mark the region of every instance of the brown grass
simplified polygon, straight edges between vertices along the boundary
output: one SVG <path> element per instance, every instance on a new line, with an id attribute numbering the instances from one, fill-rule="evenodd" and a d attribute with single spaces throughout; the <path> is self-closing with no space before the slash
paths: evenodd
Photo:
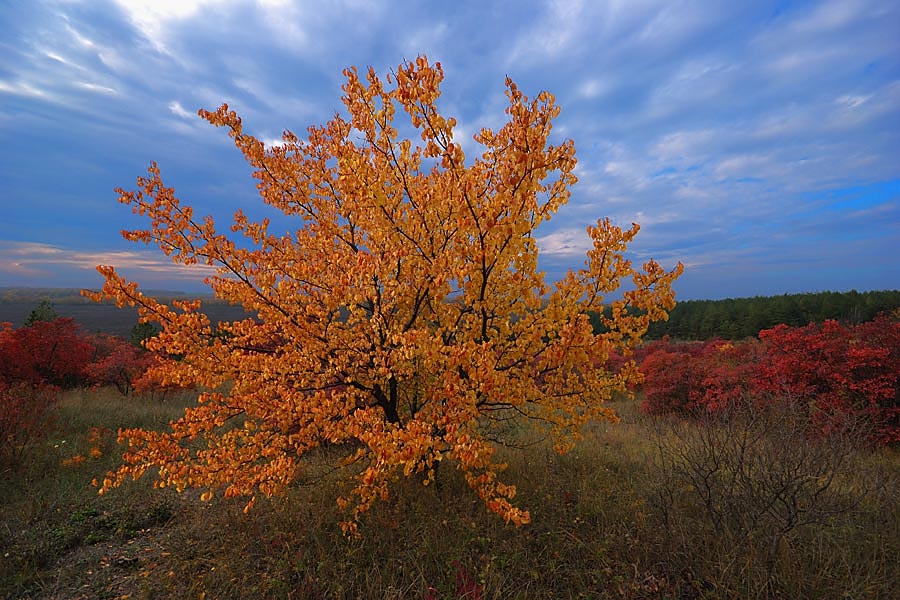
<path id="1" fill-rule="evenodd" d="M 89 429 L 128 426 L 160 427 L 182 410 L 178 402 L 164 404 L 105 391 L 68 393 L 60 404 L 56 431 L 29 455 L 23 469 L 0 482 L 0 597 L 13 598 L 482 598 L 723 598 L 742 597 L 829 598 L 888 598 L 900 587 L 900 509 L 898 505 L 900 455 L 894 450 L 864 451 L 849 457 L 840 482 L 844 493 L 861 497 L 851 509 L 794 530 L 780 548 L 771 575 L 760 575 L 768 551 L 751 543 L 727 549 L 687 488 L 679 488 L 678 502 L 663 511 L 654 499 L 669 481 L 656 463 L 653 430 L 629 401 L 616 404 L 623 423 L 595 426 L 572 453 L 561 457 L 545 446 L 503 451 L 510 466 L 504 478 L 519 487 L 518 503 L 531 510 L 533 523 L 518 530 L 489 514 L 453 469 L 441 470 L 438 487 L 403 481 L 390 501 L 376 506 L 363 523 L 361 539 L 344 539 L 337 524 L 341 517 L 335 503 L 342 482 L 336 477 L 293 489 L 286 497 L 260 501 L 247 516 L 242 513 L 243 502 L 218 499 L 201 504 L 195 491 L 179 495 L 139 480 L 99 498 L 89 481 L 115 465 L 119 449 L 108 439 L 101 456 L 64 468 L 64 459 L 90 451 Z M 864 473 L 880 485 L 863 485 L 849 474 Z"/>

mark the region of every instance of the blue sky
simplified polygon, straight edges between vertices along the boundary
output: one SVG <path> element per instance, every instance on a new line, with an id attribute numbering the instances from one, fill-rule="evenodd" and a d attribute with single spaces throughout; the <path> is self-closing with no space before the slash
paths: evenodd
<path id="1" fill-rule="evenodd" d="M 152 159 L 159 162 L 165 181 L 198 212 L 226 220 L 235 208 L 259 205 L 250 171 L 227 136 L 195 116 L 199 107 L 214 109 L 225 100 L 243 116 L 246 130 L 266 140 L 277 140 L 284 128 L 299 134 L 339 112 L 343 67 L 372 65 L 382 73 L 422 53 L 445 67 L 441 112 L 458 119 L 457 135 L 467 139 L 480 127 L 500 127 L 504 114 L 504 77 L 509 74 L 529 96 L 549 89 L 563 109 L 553 133 L 576 142 L 579 180 L 569 204 L 537 233 L 548 279 L 582 265 L 587 225 L 606 215 L 621 225 L 638 222 L 643 228 L 630 252 L 635 262 L 653 256 L 668 267 L 682 260 L 687 270 L 676 285 L 679 299 L 736 297 L 827 290 L 900 289 L 900 4 L 893 0 L 812 2 L 690 2 L 643 0 L 532 2 L 462 2 L 231 0 L 6 0 L 0 10 L 0 286 L 100 287 L 96 264 L 112 264 L 147 288 L 201 291 L 202 272 L 174 268 L 159 251 L 123 241 L 118 231 L 145 225 L 116 201 L 115 186 L 131 188 Z"/>

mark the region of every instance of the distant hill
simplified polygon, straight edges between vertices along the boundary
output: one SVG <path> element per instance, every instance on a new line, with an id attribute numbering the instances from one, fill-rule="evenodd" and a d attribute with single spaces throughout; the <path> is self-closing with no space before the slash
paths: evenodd
<path id="1" fill-rule="evenodd" d="M 138 314 L 135 308 L 118 308 L 112 303 L 96 303 L 80 295 L 80 289 L 70 288 L 28 288 L 0 287 L 0 322 L 11 322 L 14 327 L 20 327 L 41 301 L 48 300 L 52 303 L 53 309 L 58 316 L 73 318 L 86 331 L 112 334 L 128 338 L 132 329 L 137 322 Z M 202 298 L 204 310 L 213 322 L 240 320 L 249 316 L 242 307 L 232 305 L 210 296 L 192 295 L 181 292 L 160 290 L 142 290 L 145 294 L 165 302 L 180 298 Z"/>
<path id="2" fill-rule="evenodd" d="M 94 302 L 80 295 L 81 288 L 38 288 L 16 287 L 0 287 L 0 304 L 16 304 L 32 302 L 37 303 L 44 300 L 49 300 L 55 304 L 94 304 Z M 160 299 L 166 299 L 189 297 L 186 293 L 179 291 L 157 290 L 141 290 L 145 294 Z"/>

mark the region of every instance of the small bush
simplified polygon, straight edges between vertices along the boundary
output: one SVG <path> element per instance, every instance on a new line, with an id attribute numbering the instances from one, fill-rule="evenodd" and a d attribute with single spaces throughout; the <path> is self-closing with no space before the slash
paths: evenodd
<path id="1" fill-rule="evenodd" d="M 0 473 L 16 469 L 29 446 L 46 435 L 50 417 L 50 412 L 58 397 L 57 390 L 51 386 L 32 385 L 28 383 L 21 382 L 9 384 L 0 380 Z"/>
<path id="2" fill-rule="evenodd" d="M 94 354 L 91 362 L 84 367 L 84 375 L 89 382 L 95 385 L 103 386 L 107 385 L 114 386 L 122 395 L 128 395 L 134 390 L 135 384 L 155 362 L 155 356 L 149 352 L 130 343 L 121 338 L 102 334 L 91 336 L 90 341 L 94 347 Z"/>
<path id="3" fill-rule="evenodd" d="M 812 526 L 823 526 L 835 517 L 846 514 L 866 498 L 878 482 L 853 480 L 852 457 L 865 443 L 869 424 L 850 417 L 833 429 L 830 436 L 813 435 L 808 405 L 783 399 L 765 405 L 749 400 L 731 402 L 717 411 L 699 410 L 690 421 L 662 417 L 653 421 L 657 451 L 654 467 L 659 477 L 653 503 L 677 552 L 686 557 L 697 555 L 697 540 L 716 540 L 719 545 L 711 552 L 730 554 L 734 564 L 742 564 L 745 581 L 759 582 L 761 594 L 779 593 L 777 564 L 797 532 Z M 717 555 L 719 568 L 730 563 Z M 708 565 L 690 567 L 708 572 Z"/>

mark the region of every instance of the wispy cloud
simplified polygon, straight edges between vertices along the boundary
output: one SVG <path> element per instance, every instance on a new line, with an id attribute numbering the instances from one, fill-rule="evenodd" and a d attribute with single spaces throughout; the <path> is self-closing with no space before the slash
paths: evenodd
<path id="1" fill-rule="evenodd" d="M 553 257 L 584 257 L 586 251 L 592 247 L 592 242 L 585 229 L 580 230 L 569 228 L 561 230 L 542 236 L 537 237 L 536 240 L 539 250 L 542 255 Z"/>
<path id="2" fill-rule="evenodd" d="M 44 99 L 49 97 L 49 94 L 43 90 L 34 87 L 29 83 L 21 81 L 6 81 L 0 80 L 0 92 L 4 92 L 10 94 L 22 96 L 39 98 Z"/>
<path id="3" fill-rule="evenodd" d="M 86 282 L 92 280 L 103 282 L 95 270 L 98 265 L 112 265 L 128 277 L 140 281 L 174 281 L 196 289 L 201 285 L 204 277 L 215 274 L 215 269 L 206 265 L 176 265 L 159 252 L 145 251 L 108 251 L 77 249 L 36 242 L 0 241 L 0 274 L 17 285 L 38 284 L 45 285 L 47 281 L 54 281 L 74 279 Z"/>
<path id="4" fill-rule="evenodd" d="M 191 113 L 183 108 L 181 104 L 177 101 L 171 101 L 168 106 L 169 110 L 178 117 L 186 119 L 192 118 L 196 116 Z"/>
<path id="5" fill-rule="evenodd" d="M 206 12 L 228 4 L 231 0 L 155 0 L 151 2 L 147 2 L 140 0 L 114 0 L 117 5 L 126 13 L 131 22 L 152 45 L 156 50 L 167 54 L 171 52 L 167 46 L 168 36 L 172 22 L 184 21 L 198 15 L 201 11 Z"/>

